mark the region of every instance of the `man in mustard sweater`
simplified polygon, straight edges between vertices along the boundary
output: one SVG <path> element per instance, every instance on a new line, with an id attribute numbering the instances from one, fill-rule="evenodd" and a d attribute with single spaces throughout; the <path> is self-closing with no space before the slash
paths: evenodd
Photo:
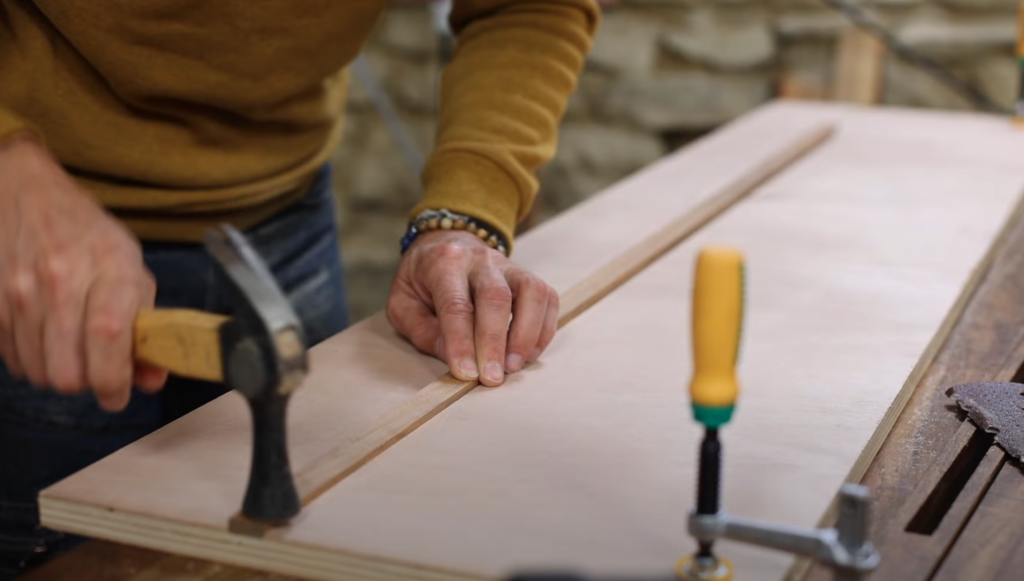
<path id="1" fill-rule="evenodd" d="M 221 394 L 221 386 L 184 381 L 131 361 L 132 327 L 137 311 L 155 306 L 226 310 L 199 240 L 205 228 L 226 221 L 244 230 L 293 302 L 314 343 L 340 331 L 347 324 L 328 160 L 339 143 L 348 78 L 346 69 L 388 5 L 387 0 L 161 1 L 0 0 L 0 580 L 68 547 L 68 539 L 38 527 L 37 491 Z M 403 255 L 388 301 L 388 321 L 418 348 L 447 362 L 455 376 L 493 386 L 541 354 L 555 334 L 558 301 L 553 289 L 509 259 L 516 224 L 528 213 L 537 190 L 534 171 L 553 156 L 557 127 L 600 18 L 595 0 L 455 0 L 449 20 L 458 46 L 443 78 L 437 144 L 424 172 L 425 197 L 410 212 L 411 229 L 399 247 Z"/>

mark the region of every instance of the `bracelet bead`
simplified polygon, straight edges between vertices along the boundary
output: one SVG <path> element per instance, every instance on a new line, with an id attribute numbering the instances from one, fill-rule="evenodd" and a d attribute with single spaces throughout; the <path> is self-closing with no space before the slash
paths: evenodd
<path id="1" fill-rule="evenodd" d="M 401 250 L 403 254 L 417 237 L 422 233 L 439 229 L 448 230 L 464 230 L 475 235 L 489 247 L 498 251 L 507 256 L 507 249 L 508 245 L 501 234 L 489 226 L 470 217 L 452 212 L 446 209 L 426 210 L 422 212 L 413 219 L 401 241 Z"/>

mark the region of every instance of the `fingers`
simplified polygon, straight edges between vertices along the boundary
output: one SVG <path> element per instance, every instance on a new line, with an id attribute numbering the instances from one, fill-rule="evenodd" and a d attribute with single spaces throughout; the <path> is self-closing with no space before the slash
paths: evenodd
<path id="1" fill-rule="evenodd" d="M 538 344 L 546 320 L 549 303 L 548 296 L 549 292 L 553 293 L 549 286 L 538 278 L 520 269 L 510 269 L 506 274 L 514 299 L 512 328 L 508 336 L 507 354 L 505 358 L 505 368 L 510 373 L 515 373 L 521 369 Z"/>
<path id="2" fill-rule="evenodd" d="M 12 308 L 5 292 L 0 298 L 0 355 L 10 375 L 16 378 L 20 379 L 24 377 L 24 373 L 17 356 L 12 317 Z"/>
<path id="3" fill-rule="evenodd" d="M 456 378 L 466 381 L 477 379 L 487 387 L 503 384 L 505 375 L 520 370 L 526 362 L 537 359 L 552 340 L 557 329 L 559 304 L 557 293 L 543 281 L 516 266 L 472 235 L 461 231 L 437 231 L 422 236 L 409 248 L 400 265 L 389 297 L 387 315 L 391 325 L 425 353 L 433 353 L 447 363 Z"/>
<path id="4" fill-rule="evenodd" d="M 419 350 L 440 359 L 444 359 L 444 344 L 441 333 L 439 321 L 422 301 L 410 293 L 398 291 L 392 293 L 389 298 L 386 310 L 386 315 L 389 322 Z"/>
<path id="5" fill-rule="evenodd" d="M 153 394 L 161 390 L 165 385 L 169 375 L 167 371 L 145 363 L 134 363 L 134 383 L 139 389 L 145 393 Z"/>
<path id="6" fill-rule="evenodd" d="M 111 412 L 123 410 L 129 401 L 134 373 L 132 336 L 135 318 L 140 306 L 140 293 L 135 286 L 137 282 L 118 276 L 106 276 L 98 279 L 91 287 L 87 301 L 85 317 L 86 373 L 88 381 L 101 408 Z"/>
<path id="7" fill-rule="evenodd" d="M 45 366 L 49 384 L 57 392 L 70 395 L 83 392 L 86 387 L 83 356 L 82 311 L 84 306 L 87 281 L 76 277 L 71 263 L 55 258 L 41 267 L 39 274 L 42 290 L 41 297 L 47 313 L 43 325 L 42 343 L 45 355 Z"/>
<path id="8" fill-rule="evenodd" d="M 165 385 L 169 375 L 168 371 L 146 363 L 138 362 L 133 362 L 133 382 L 143 393 L 152 394 L 159 392 Z M 137 283 L 140 299 L 139 306 L 131 316 L 130 324 L 133 334 L 135 321 L 140 310 L 155 308 L 156 288 L 156 283 L 151 273 L 145 271 L 141 281 Z M 134 344 L 130 347 L 134 353 Z"/>
<path id="9" fill-rule="evenodd" d="M 475 310 L 468 281 L 462 267 L 455 267 L 438 269 L 438 275 L 429 286 L 432 294 L 444 348 L 444 359 L 455 377 L 464 381 L 479 379 L 480 372 L 474 340 Z"/>
<path id="10" fill-rule="evenodd" d="M 79 394 L 91 387 L 101 407 L 109 411 L 119 411 L 127 405 L 133 383 L 149 393 L 157 392 L 166 383 L 167 372 L 150 366 L 135 366 L 131 359 L 133 322 L 140 304 L 152 305 L 156 289 L 151 280 L 137 280 L 137 274 L 103 277 L 91 281 L 87 272 L 76 272 L 72 263 L 54 258 L 43 263 L 32 272 L 21 271 L 12 276 L 6 286 L 0 310 L 0 354 L 12 375 L 26 378 L 36 387 L 47 387 L 65 395 Z"/>
<path id="11" fill-rule="evenodd" d="M 7 286 L 7 297 L 12 320 L 14 351 L 21 373 L 36 387 L 44 387 L 48 384 L 42 343 L 43 323 L 43 310 L 36 298 L 38 290 L 34 273 L 27 269 L 20 269 L 13 272 Z"/>
<path id="12" fill-rule="evenodd" d="M 512 292 L 506 280 L 497 269 L 486 265 L 470 274 L 475 308 L 475 345 L 478 364 L 482 372 L 480 376 L 481 383 L 488 386 L 498 386 L 504 381 L 506 348 L 512 307 Z"/>

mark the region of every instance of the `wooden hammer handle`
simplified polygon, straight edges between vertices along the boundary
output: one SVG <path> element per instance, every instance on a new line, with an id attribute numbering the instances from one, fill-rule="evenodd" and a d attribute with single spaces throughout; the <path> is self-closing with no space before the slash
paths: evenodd
<path id="1" fill-rule="evenodd" d="M 184 309 L 154 309 L 141 311 L 135 320 L 134 337 L 135 360 L 150 364 L 180 376 L 197 379 L 218 382 L 223 382 L 222 363 L 219 328 L 229 317 L 196 310 Z"/>

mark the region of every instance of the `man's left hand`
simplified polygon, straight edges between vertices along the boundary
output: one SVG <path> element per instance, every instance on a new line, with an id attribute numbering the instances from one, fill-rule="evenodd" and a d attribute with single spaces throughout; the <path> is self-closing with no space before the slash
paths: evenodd
<path id="1" fill-rule="evenodd" d="M 391 289 L 386 311 L 389 322 L 421 351 L 445 361 L 456 378 L 465 381 L 477 379 L 486 386 L 497 386 L 503 382 L 505 373 L 517 372 L 528 362 L 536 360 L 548 346 L 556 333 L 559 307 L 558 293 L 544 281 L 523 269 L 469 232 L 442 230 L 421 234 L 407 250 L 400 264 Z"/>

